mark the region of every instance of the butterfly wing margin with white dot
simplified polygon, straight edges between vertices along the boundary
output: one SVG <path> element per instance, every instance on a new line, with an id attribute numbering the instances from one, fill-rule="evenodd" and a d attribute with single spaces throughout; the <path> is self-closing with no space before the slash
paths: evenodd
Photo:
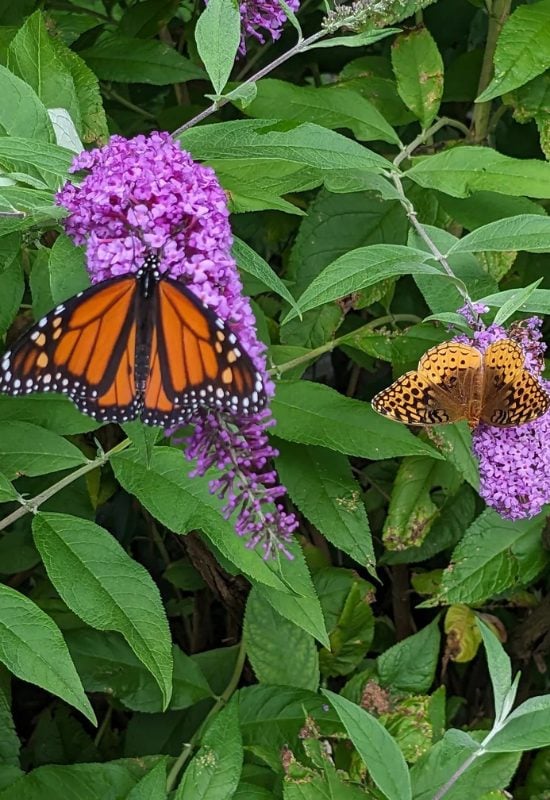
<path id="1" fill-rule="evenodd" d="M 67 395 L 81 411 L 99 420 L 122 422 L 136 417 L 140 404 L 135 395 L 134 372 L 136 323 L 135 318 L 135 300 L 137 285 L 134 276 L 112 279 L 90 287 L 54 309 L 28 330 L 0 360 L 0 392 L 15 396 L 41 392 L 58 392 Z"/>
<path id="2" fill-rule="evenodd" d="M 149 369 L 144 398 L 144 407 L 141 417 L 145 423 L 167 427 L 187 422 L 202 408 L 207 408 L 246 415 L 257 412 L 266 405 L 267 398 L 262 377 L 234 335 L 220 318 L 181 283 L 168 278 L 161 278 L 157 285 L 155 303 L 155 325 L 152 333 Z"/>
<path id="3" fill-rule="evenodd" d="M 509 339 L 504 339 L 490 344 L 484 354 L 483 377 L 483 405 L 481 419 L 488 424 L 499 427 L 512 427 L 522 425 L 538 418 L 550 409 L 550 395 L 537 378 L 524 368 L 525 359 L 523 351 L 517 343 Z"/>

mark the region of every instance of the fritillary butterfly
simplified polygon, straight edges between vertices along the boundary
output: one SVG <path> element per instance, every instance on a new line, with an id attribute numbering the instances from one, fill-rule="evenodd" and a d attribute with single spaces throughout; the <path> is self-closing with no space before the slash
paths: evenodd
<path id="1" fill-rule="evenodd" d="M 550 408 L 550 396 L 537 379 L 525 368 L 523 351 L 517 343 L 508 338 L 491 344 L 483 353 L 475 347 L 457 342 L 446 342 L 431 349 L 422 356 L 417 370 L 406 373 L 386 389 L 375 396 L 372 402 L 374 409 L 381 414 L 406 424 L 422 426 L 466 420 L 472 430 L 481 422 L 500 427 L 519 426 L 538 418 Z"/>

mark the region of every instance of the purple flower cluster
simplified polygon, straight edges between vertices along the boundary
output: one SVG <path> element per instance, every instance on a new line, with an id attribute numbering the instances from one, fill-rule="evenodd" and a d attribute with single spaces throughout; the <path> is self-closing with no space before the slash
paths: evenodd
<path id="1" fill-rule="evenodd" d="M 158 255 L 160 272 L 181 281 L 228 325 L 263 376 L 266 394 L 273 396 L 274 387 L 267 374 L 263 344 L 257 339 L 254 317 L 248 300 L 243 294 L 239 274 L 231 253 L 232 237 L 225 194 L 211 168 L 198 164 L 166 133 L 155 132 L 148 136 L 140 135 L 130 140 L 115 135 L 106 147 L 78 154 L 71 168 L 71 173 L 86 172 L 79 184 L 68 182 L 57 195 L 57 202 L 69 211 L 64 227 L 77 244 L 86 244 L 87 266 L 93 283 L 126 273 L 137 272 L 149 251 Z M 266 557 L 278 546 L 283 550 L 298 522 L 276 502 L 285 493 L 269 464 L 278 453 L 268 444 L 266 430 L 270 424 L 267 411 L 246 417 L 204 410 L 197 418 L 195 430 L 188 442 L 187 457 L 198 460 L 194 473 L 202 475 L 214 465 L 224 474 L 211 482 L 211 491 L 226 499 L 225 515 L 236 513 L 236 529 L 240 536 L 248 537 L 251 547 L 263 542 Z"/>
<path id="2" fill-rule="evenodd" d="M 539 513 L 544 505 L 550 501 L 550 411 L 543 416 L 521 426 L 507 428 L 497 427 L 482 423 L 473 431 L 473 450 L 479 461 L 480 481 L 480 493 L 486 503 L 497 511 L 502 517 L 513 520 L 532 517 Z M 474 345 L 483 352 L 492 342 L 507 338 L 513 339 L 522 347 L 525 357 L 525 366 L 531 373 L 539 378 L 544 364 L 543 356 L 546 346 L 542 341 L 541 320 L 535 317 L 512 325 L 508 332 L 501 326 L 476 324 L 464 308 L 459 311 L 475 329 L 471 338 L 461 336 L 456 338 Z M 541 382 L 550 392 L 550 384 Z M 487 310 L 475 309 L 480 314 Z"/>
<path id="3" fill-rule="evenodd" d="M 245 0 L 239 5 L 243 32 L 240 47 L 240 53 L 244 55 L 246 51 L 245 37 L 255 37 L 261 44 L 265 44 L 265 34 L 270 35 L 276 41 L 281 35 L 282 29 L 288 18 L 278 0 Z M 288 7 L 295 12 L 299 9 L 300 0 L 287 0 Z"/>
<path id="4" fill-rule="evenodd" d="M 277 452 L 269 445 L 266 429 L 274 424 L 269 411 L 264 409 L 253 418 L 236 419 L 218 414 L 208 413 L 198 420 L 188 444 L 186 455 L 191 460 L 196 460 L 196 469 L 192 474 L 202 475 L 213 466 L 223 474 L 210 484 L 211 492 L 226 501 L 223 510 L 224 517 L 229 518 L 235 510 L 240 508 L 235 527 L 238 535 L 248 537 L 247 546 L 253 547 L 261 543 L 266 559 L 278 548 L 289 558 L 294 558 L 285 546 L 297 526 L 297 521 L 294 515 L 285 512 L 284 507 L 277 501 L 285 494 L 285 490 L 278 482 L 277 473 L 269 466 Z"/>

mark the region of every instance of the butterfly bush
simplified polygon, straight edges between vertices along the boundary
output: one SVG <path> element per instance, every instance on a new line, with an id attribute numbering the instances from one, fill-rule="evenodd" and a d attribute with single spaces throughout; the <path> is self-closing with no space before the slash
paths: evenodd
<path id="1" fill-rule="evenodd" d="M 57 195 L 57 202 L 69 211 L 64 228 L 77 244 L 86 244 L 87 268 L 93 283 L 124 274 L 137 272 L 150 250 L 158 254 L 160 272 L 180 281 L 229 325 L 261 374 L 267 395 L 273 396 L 274 386 L 266 371 L 265 346 L 257 338 L 254 318 L 248 298 L 244 296 L 237 268 L 231 252 L 232 240 L 226 197 L 212 169 L 197 163 L 166 133 L 154 132 L 148 136 L 140 135 L 130 140 L 114 135 L 107 146 L 78 154 L 69 172 L 85 174 L 81 182 L 67 182 Z M 227 519 L 234 514 L 236 531 L 252 547 L 261 544 L 267 558 L 277 548 L 290 555 L 285 547 L 298 524 L 294 515 L 286 513 L 280 501 L 285 493 L 270 465 L 277 452 L 268 442 L 267 430 L 272 423 L 269 410 L 247 416 L 204 410 L 196 418 L 194 431 L 186 441 L 186 458 L 196 461 L 192 475 L 203 475 L 213 466 L 222 474 L 210 482 L 210 491 L 225 501 L 223 512 Z"/>
<path id="2" fill-rule="evenodd" d="M 503 428 L 482 423 L 473 431 L 473 450 L 479 461 L 480 479 L 480 493 L 484 500 L 504 518 L 514 520 L 533 517 L 540 512 L 544 504 L 550 501 L 550 410 L 540 418 L 520 426 Z M 539 380 L 544 363 L 543 357 L 546 346 L 542 341 L 541 321 L 537 316 L 512 325 L 509 331 L 498 325 L 485 326 L 467 307 L 459 311 L 474 328 L 472 337 L 460 336 L 459 340 L 472 344 L 483 352 L 491 343 L 506 338 L 511 338 L 521 346 L 525 357 L 525 367 Z M 479 304 L 473 304 L 476 315 L 486 313 L 489 309 Z M 542 385 L 550 392 L 550 383 L 541 380 Z"/>
<path id="3" fill-rule="evenodd" d="M 265 34 L 269 35 L 276 41 L 281 35 L 283 26 L 287 20 L 286 14 L 278 0 L 245 0 L 239 5 L 243 33 L 239 50 L 244 55 L 246 51 L 245 37 L 252 37 L 258 40 L 261 44 L 265 44 Z M 299 9 L 300 0 L 286 0 L 288 7 L 295 12 Z"/>

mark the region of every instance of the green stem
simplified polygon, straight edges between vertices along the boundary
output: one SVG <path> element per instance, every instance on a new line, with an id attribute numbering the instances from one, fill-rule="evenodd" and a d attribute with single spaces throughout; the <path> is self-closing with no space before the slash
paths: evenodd
<path id="1" fill-rule="evenodd" d="M 269 370 L 270 375 L 278 376 L 296 367 L 315 359 L 325 353 L 330 352 L 342 344 L 352 343 L 354 338 L 362 331 L 369 330 L 379 327 L 388 323 L 405 322 L 411 322 L 416 323 L 420 321 L 420 317 L 410 314 L 396 314 L 381 317 L 368 323 L 354 331 L 332 340 L 314 349 L 283 364 L 276 366 Z"/>
<path id="2" fill-rule="evenodd" d="M 459 779 L 475 761 L 478 758 L 485 754 L 487 745 L 503 727 L 505 720 L 494 724 L 492 729 L 478 747 L 462 764 L 453 774 L 449 780 L 438 791 L 431 800 L 441 800 L 453 787 Z"/>
<path id="3" fill-rule="evenodd" d="M 453 127 L 459 130 L 467 136 L 469 135 L 469 129 L 462 122 L 446 117 L 442 117 L 431 126 L 417 135 L 407 146 L 402 149 L 393 161 L 394 166 L 398 167 L 403 161 L 408 159 L 418 147 L 424 144 L 438 131 L 444 127 Z"/>
<path id="4" fill-rule="evenodd" d="M 41 505 L 61 490 L 75 481 L 79 478 L 95 469 L 104 465 L 112 455 L 120 452 L 127 448 L 131 443 L 128 438 L 114 447 L 106 453 L 103 453 L 93 460 L 88 462 L 71 474 L 66 476 L 56 483 L 33 498 L 28 500 L 20 496 L 18 500 L 20 507 L 0 521 L 0 530 L 4 529 L 21 517 L 28 513 L 36 513 Z"/>
<path id="5" fill-rule="evenodd" d="M 227 704 L 236 690 L 240 680 L 246 657 L 246 651 L 244 637 L 241 641 L 234 670 L 230 680 L 226 688 L 209 712 L 189 742 L 184 745 L 182 751 L 171 769 L 167 779 L 167 792 L 170 792 L 174 787 L 180 772 L 188 759 L 194 747 L 201 738 L 209 723 Z"/>
<path id="6" fill-rule="evenodd" d="M 489 19 L 487 40 L 480 75 L 477 95 L 481 94 L 491 82 L 493 75 L 493 61 L 499 35 L 503 25 L 510 13 L 511 5 L 511 0 L 494 0 L 489 6 Z M 472 125 L 472 138 L 475 143 L 481 143 L 485 141 L 489 131 L 492 106 L 492 100 L 475 104 Z"/>
<path id="7" fill-rule="evenodd" d="M 239 88 L 253 84 L 268 74 L 294 56 L 302 52 L 315 42 L 327 35 L 327 30 L 321 30 L 305 39 L 300 37 L 295 45 L 272 62 L 248 78 L 241 84 Z M 230 97 L 223 96 L 193 118 L 182 125 L 171 134 L 174 138 L 216 112 L 230 101 Z"/>
<path id="8" fill-rule="evenodd" d="M 433 241 L 424 227 L 418 219 L 416 209 L 410 200 L 406 197 L 401 179 L 401 175 L 397 172 L 392 172 L 387 175 L 391 178 L 398 192 L 400 201 L 411 224 L 411 225 L 449 277 L 453 279 L 453 282 L 468 308 L 473 318 L 477 319 L 478 315 L 473 305 L 473 303 L 465 286 L 457 277 L 451 267 L 447 259 Z"/>
<path id="9" fill-rule="evenodd" d="M 335 23 L 320 30 L 305 39 L 300 34 L 297 42 L 294 46 L 244 81 L 239 88 L 253 84 L 267 75 L 294 56 L 306 51 L 318 41 L 342 28 L 353 27 L 357 22 L 356 14 L 351 14 Z M 222 96 L 208 107 L 174 131 L 171 135 L 175 138 L 216 112 L 232 100 L 229 96 Z"/>

